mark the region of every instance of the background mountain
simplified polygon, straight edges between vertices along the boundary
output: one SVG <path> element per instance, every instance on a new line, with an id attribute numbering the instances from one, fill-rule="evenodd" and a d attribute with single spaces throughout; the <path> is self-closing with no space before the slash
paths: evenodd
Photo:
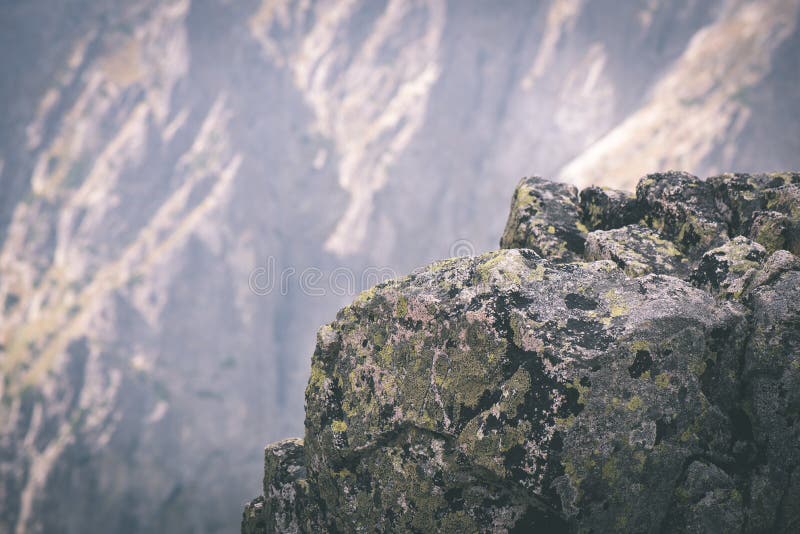
<path id="1" fill-rule="evenodd" d="M 582 185 L 598 182 L 629 189 L 643 173 L 675 167 L 698 174 L 796 168 L 800 151 L 800 0 L 632 1 L 276 1 L 183 0 L 159 1 L 13 1 L 0 4 L 0 239 L 0 532 L 228 532 L 237 527 L 242 503 L 257 492 L 264 443 L 302 432 L 303 394 L 316 330 L 374 273 L 402 272 L 448 254 L 495 249 L 514 185 L 522 175 L 535 173 Z M 292 277 L 268 291 L 269 273 L 294 268 Z M 319 296 L 301 286 L 329 284 L 332 276 L 337 288 Z M 318 283 L 299 275 L 311 266 L 324 278 Z"/>

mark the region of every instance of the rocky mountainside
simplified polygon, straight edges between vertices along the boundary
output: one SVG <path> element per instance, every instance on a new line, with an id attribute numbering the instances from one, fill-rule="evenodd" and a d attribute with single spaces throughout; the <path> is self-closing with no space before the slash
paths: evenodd
<path id="1" fill-rule="evenodd" d="M 298 532 L 797 532 L 800 518 L 800 174 L 721 175 L 704 181 L 685 173 L 649 174 L 638 183 L 635 197 L 614 190 L 584 189 L 534 178 L 523 179 L 516 190 L 500 251 L 440 261 L 364 292 L 319 331 L 306 393 L 305 440 L 283 440 L 266 448 L 263 495 L 245 507 L 242 534 Z"/>
<path id="2" fill-rule="evenodd" d="M 305 293 L 295 284 L 263 295 L 251 290 L 252 273 L 274 259 L 277 269 L 363 270 L 372 265 L 401 272 L 445 256 L 458 239 L 468 238 L 477 252 L 493 249 L 503 225 L 510 181 L 533 170 L 566 181 L 632 187 L 634 179 L 651 169 L 674 167 L 708 175 L 726 169 L 791 169 L 800 150 L 799 0 L 508 1 L 372 0 L 33 0 L 0 3 L 0 102 L 0 280 L 0 532 L 227 532 L 252 492 L 264 442 L 299 434 L 314 330 L 354 295 Z M 759 222 L 766 230 L 784 220 L 776 214 Z M 589 247 L 598 254 L 617 254 L 599 241 Z"/>

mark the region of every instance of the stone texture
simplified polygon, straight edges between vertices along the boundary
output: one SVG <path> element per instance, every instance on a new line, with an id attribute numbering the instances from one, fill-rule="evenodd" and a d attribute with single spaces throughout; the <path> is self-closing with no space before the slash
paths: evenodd
<path id="1" fill-rule="evenodd" d="M 763 245 L 767 251 L 771 253 L 781 249 L 790 251 L 795 254 L 800 254 L 800 224 L 784 213 L 768 210 L 754 212 L 752 224 L 749 232 L 752 239 Z"/>
<path id="2" fill-rule="evenodd" d="M 672 243 L 661 238 L 655 231 L 640 225 L 630 225 L 611 230 L 598 230 L 589 233 L 587 237 L 585 255 L 586 260 L 591 261 L 607 259 L 613 261 L 630 277 L 637 277 L 650 273 L 683 276 L 688 272 L 688 260 Z"/>
<path id="3" fill-rule="evenodd" d="M 796 254 L 800 253 L 800 173 L 768 173 L 766 174 L 726 174 L 709 178 L 708 182 L 714 190 L 717 206 L 732 235 L 747 235 L 764 246 L 769 254 L 781 249 L 789 250 Z"/>
<path id="4" fill-rule="evenodd" d="M 580 206 L 582 211 L 584 224 L 591 230 L 607 230 L 617 228 L 638 222 L 641 217 L 641 211 L 635 196 L 623 191 L 593 186 L 580 191 Z"/>
<path id="5" fill-rule="evenodd" d="M 772 525 L 772 532 L 794 532 L 800 525 L 800 494 L 797 480 L 800 475 L 800 360 L 800 271 L 795 263 L 793 270 L 778 269 L 745 296 L 753 313 L 754 324 L 744 358 L 743 383 L 746 393 L 741 405 L 746 415 L 743 437 L 752 436 L 757 452 L 748 454 L 744 460 L 758 466 L 758 491 L 752 491 L 751 525 Z M 773 261 L 770 266 L 775 266 L 780 261 Z"/>
<path id="6" fill-rule="evenodd" d="M 728 238 L 728 227 L 716 204 L 713 185 L 687 173 L 679 172 L 669 172 L 648 175 L 640 181 L 636 189 L 638 199 L 643 209 L 643 221 L 650 227 L 658 231 L 666 238 L 674 242 L 677 247 L 692 257 L 700 257 L 707 249 L 723 244 Z"/>
<path id="7" fill-rule="evenodd" d="M 327 506 L 326 522 L 341 531 L 353 531 L 360 525 L 377 525 L 379 530 L 467 531 L 497 528 L 555 528 L 570 521 L 612 529 L 625 525 L 646 530 L 659 525 L 669 504 L 672 487 L 686 459 L 707 449 L 723 456 L 729 436 L 724 408 L 716 404 L 733 396 L 737 384 L 726 375 L 705 376 L 705 361 L 720 353 L 720 368 L 732 367 L 745 335 L 744 313 L 735 305 L 720 305 L 711 296 L 675 278 L 651 276 L 631 281 L 609 261 L 559 267 L 526 251 L 513 250 L 439 263 L 363 295 L 321 332 L 307 392 L 307 450 L 310 478 Z M 628 512 L 640 498 L 659 505 L 632 515 Z M 659 424 L 674 428 L 674 433 L 658 434 Z"/>
<path id="8" fill-rule="evenodd" d="M 729 173 L 711 177 L 707 181 L 714 191 L 714 197 L 725 222 L 730 226 L 734 234 L 746 234 L 752 224 L 755 214 L 759 211 L 767 209 L 767 205 L 774 202 L 774 190 L 787 186 L 795 186 L 800 184 L 800 173 L 768 173 L 756 174 Z"/>
<path id="9" fill-rule="evenodd" d="M 245 510 L 242 525 L 242 532 L 256 534 L 263 532 L 295 533 L 313 531 L 316 524 L 316 502 L 309 500 L 303 440 L 297 439 L 287 439 L 270 445 L 265 448 L 264 493 L 265 499 L 250 501 Z"/>
<path id="10" fill-rule="evenodd" d="M 254 499 L 245 506 L 241 527 L 242 534 L 265 534 L 268 532 L 273 532 L 276 530 L 267 531 L 266 524 L 266 518 L 264 512 L 264 507 L 265 499 L 263 495 Z"/>
<path id="11" fill-rule="evenodd" d="M 579 259 L 584 251 L 586 228 L 580 220 L 581 209 L 579 204 L 578 191 L 574 186 L 545 180 L 539 177 L 528 177 L 521 180 L 516 189 L 512 201 L 509 217 L 500 244 L 501 248 L 530 248 L 542 256 L 557 262 L 567 262 Z"/>
<path id="12" fill-rule="evenodd" d="M 717 293 L 726 298 L 739 298 L 757 275 L 766 257 L 765 247 L 742 236 L 737 237 L 723 245 L 709 251 L 704 254 L 698 266 L 692 273 L 690 279 L 693 284 L 709 291 Z"/>
<path id="13" fill-rule="evenodd" d="M 768 257 L 762 269 L 757 272 L 751 283 L 751 287 L 755 288 L 770 284 L 781 275 L 786 272 L 795 271 L 800 271 L 800 257 L 783 250 L 779 250 Z"/>
<path id="14" fill-rule="evenodd" d="M 693 461 L 686 471 L 686 478 L 675 491 L 675 508 L 667 520 L 665 531 L 702 534 L 711 533 L 726 534 L 736 532 L 741 532 L 744 521 L 743 512 L 743 496 L 736 487 L 734 480 L 724 471 L 715 465 L 700 461 Z"/>
<path id="15" fill-rule="evenodd" d="M 502 244 L 511 248 L 478 256 L 441 261 L 365 291 L 318 332 L 306 397 L 306 442 L 286 441 L 267 447 L 264 496 L 246 506 L 242 532 L 611 532 L 795 532 L 800 515 L 800 259 L 785 249 L 772 252 L 747 236 L 765 210 L 794 217 L 794 183 L 776 186 L 774 175 L 727 175 L 704 182 L 680 172 L 645 176 L 635 199 L 593 191 L 580 197 L 569 186 L 525 178 L 517 189 Z M 565 236 L 585 236 L 580 220 L 608 229 L 589 232 L 583 253 L 568 248 Z M 612 228 L 627 221 L 617 208 L 629 202 L 643 207 L 639 223 Z"/>

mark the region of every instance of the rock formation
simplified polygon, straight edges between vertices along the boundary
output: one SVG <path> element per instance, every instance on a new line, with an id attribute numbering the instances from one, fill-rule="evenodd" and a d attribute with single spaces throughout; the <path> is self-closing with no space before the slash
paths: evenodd
<path id="1" fill-rule="evenodd" d="M 635 196 L 593 188 L 582 191 L 538 178 L 524 178 L 517 187 L 499 252 L 441 261 L 365 291 L 318 332 L 306 394 L 305 440 L 287 440 L 266 447 L 263 494 L 246 506 L 241 532 L 591 532 L 792 532 L 800 523 L 800 258 L 781 247 L 794 242 L 800 215 L 800 174 L 728 174 L 703 180 L 685 173 L 650 174 L 640 181 Z"/>

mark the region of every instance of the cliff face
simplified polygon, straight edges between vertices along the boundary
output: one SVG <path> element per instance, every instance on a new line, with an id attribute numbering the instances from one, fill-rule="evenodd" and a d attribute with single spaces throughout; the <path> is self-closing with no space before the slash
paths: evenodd
<path id="1" fill-rule="evenodd" d="M 650 174 L 639 182 L 635 196 L 596 188 L 582 190 L 536 178 L 523 179 L 516 189 L 500 252 L 441 261 L 364 292 L 319 331 L 306 393 L 305 440 L 286 440 L 265 448 L 264 494 L 245 508 L 242 533 L 395 531 L 444 532 L 615 532 L 793 532 L 800 523 L 800 328 L 800 174 L 722 175 L 703 181 L 685 173 Z"/>
<path id="2" fill-rule="evenodd" d="M 0 98 L 5 104 L 0 126 L 0 532 L 227 532 L 251 490 L 241 485 L 260 464 L 262 442 L 302 433 L 302 405 L 314 330 L 352 297 L 333 294 L 315 298 L 291 286 L 288 294 L 255 295 L 247 281 L 272 256 L 280 269 L 388 266 L 401 273 L 445 255 L 454 241 L 469 236 L 478 251 L 491 250 L 502 228 L 511 178 L 532 170 L 578 182 L 601 179 L 621 186 L 656 167 L 678 167 L 706 174 L 729 168 L 754 169 L 792 167 L 800 148 L 797 0 L 642 1 L 638 2 L 559 0 L 540 2 L 417 1 L 39 0 L 0 4 Z M 786 218 L 779 211 L 762 216 L 757 226 L 767 233 Z M 611 257 L 600 242 L 585 247 Z"/>

